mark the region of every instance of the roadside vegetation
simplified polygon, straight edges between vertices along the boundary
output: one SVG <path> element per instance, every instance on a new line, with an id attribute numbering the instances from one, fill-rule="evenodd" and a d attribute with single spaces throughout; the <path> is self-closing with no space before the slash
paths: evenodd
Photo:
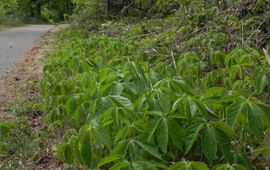
<path id="1" fill-rule="evenodd" d="M 48 56 L 43 69 L 44 75 L 40 83 L 43 110 L 46 114 L 44 122 L 60 134 L 55 152 L 56 157 L 65 163 L 68 168 L 75 169 L 148 170 L 160 169 L 171 170 L 191 169 L 204 170 L 262 169 L 269 168 L 270 150 L 269 132 L 270 128 L 270 47 L 270 2 L 266 0 L 221 0 L 213 1 L 189 0 L 149 0 L 105 1 L 93 0 L 89 1 L 73 0 L 74 13 L 70 17 L 70 26 L 57 34 L 58 47 Z"/>
<path id="2" fill-rule="evenodd" d="M 264 168 L 267 164 L 269 148 L 269 116 L 270 110 L 269 101 L 269 54 L 268 50 L 269 36 L 269 5 L 267 1 L 173 1 L 160 1 L 131 1 L 124 4 L 118 3 L 102 4 L 98 1 L 76 1 L 79 13 L 75 15 L 72 23 L 79 30 L 69 29 L 62 33 L 64 44 L 50 55 L 44 68 L 44 77 L 41 83 L 45 109 L 48 113 L 45 121 L 57 124 L 64 132 L 63 139 L 58 148 L 57 156 L 71 166 L 79 168 L 83 167 L 107 169 L 212 169 L 247 169 Z"/>

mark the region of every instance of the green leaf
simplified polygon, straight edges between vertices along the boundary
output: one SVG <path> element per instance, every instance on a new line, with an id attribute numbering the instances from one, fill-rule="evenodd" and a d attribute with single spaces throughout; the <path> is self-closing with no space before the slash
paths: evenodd
<path id="1" fill-rule="evenodd" d="M 202 149 L 203 153 L 211 165 L 214 160 L 215 160 L 217 151 L 217 144 L 215 136 L 215 132 L 213 128 L 208 126 L 203 130 L 202 137 Z"/>
<path id="2" fill-rule="evenodd" d="M 185 132 L 185 142 L 184 140 L 185 148 L 185 154 L 188 153 L 189 149 L 190 150 L 194 143 L 197 139 L 200 131 L 203 125 L 204 124 L 198 123 L 200 124 L 196 124 L 188 128 Z"/>
<path id="3" fill-rule="evenodd" d="M 230 167 L 230 164 L 219 164 L 215 166 L 211 169 L 214 170 L 226 170 L 230 169 L 231 165 Z"/>
<path id="4" fill-rule="evenodd" d="M 109 169 L 112 170 L 123 170 L 121 169 L 125 170 L 130 167 L 130 165 L 128 161 L 123 161 L 121 162 L 116 164 Z"/>
<path id="5" fill-rule="evenodd" d="M 192 162 L 191 165 L 193 169 L 198 170 L 209 170 L 208 166 L 204 163 L 202 162 Z"/>
<path id="6" fill-rule="evenodd" d="M 73 115 L 73 117 L 77 125 L 80 126 L 84 124 L 86 117 L 85 110 L 85 108 L 82 103 L 81 105 L 79 105 Z"/>
<path id="7" fill-rule="evenodd" d="M 158 98 L 160 106 L 164 112 L 169 112 L 171 108 L 171 104 L 170 100 L 171 100 L 169 95 L 167 93 L 160 91 L 162 92 L 157 93 L 159 94 L 159 98 Z"/>
<path id="8" fill-rule="evenodd" d="M 97 167 L 99 168 L 105 165 L 119 160 L 123 159 L 123 155 L 119 154 L 117 155 L 111 155 L 107 157 L 104 158 L 98 162 Z"/>
<path id="9" fill-rule="evenodd" d="M 227 121 L 228 125 L 234 127 L 238 121 L 239 118 L 242 110 L 244 106 L 244 104 L 242 103 L 236 102 L 232 104 L 232 106 L 231 104 L 227 110 Z"/>
<path id="10" fill-rule="evenodd" d="M 111 136 L 110 135 L 108 131 L 105 127 L 98 125 L 100 126 L 95 127 L 96 133 L 98 140 L 99 141 L 103 143 L 107 148 L 111 148 L 112 144 Z"/>
<path id="11" fill-rule="evenodd" d="M 233 164 L 233 167 L 235 167 L 235 169 L 240 170 L 246 170 L 249 169 L 243 166 L 244 165 L 237 164 Z"/>
<path id="12" fill-rule="evenodd" d="M 219 95 L 223 93 L 226 89 L 227 88 L 219 87 L 214 87 L 206 89 L 205 94 L 204 92 L 204 96 L 209 97 Z"/>
<path id="13" fill-rule="evenodd" d="M 261 76 L 257 77 L 256 81 L 255 79 L 255 84 L 256 90 L 258 94 L 261 94 L 265 88 L 267 84 L 267 78 L 264 74 L 263 76 L 259 75 Z"/>
<path id="14" fill-rule="evenodd" d="M 89 59 L 85 59 L 86 62 L 90 67 L 99 68 L 97 64 L 94 60 Z"/>
<path id="15" fill-rule="evenodd" d="M 270 159 L 270 146 L 267 142 L 267 144 L 264 144 L 260 146 L 252 151 L 253 154 L 256 155 L 262 154 L 265 158 Z"/>
<path id="16" fill-rule="evenodd" d="M 215 134 L 218 145 L 222 152 L 225 159 L 229 162 L 233 162 L 234 155 L 232 151 L 233 150 L 231 144 L 230 138 L 227 135 L 227 134 L 220 130 L 216 128 L 215 129 Z"/>
<path id="17" fill-rule="evenodd" d="M 209 170 L 209 169 L 206 164 L 205 164 L 201 162 L 189 162 L 181 161 L 183 162 L 178 162 L 174 164 L 169 168 L 167 169 L 170 170 Z"/>
<path id="18" fill-rule="evenodd" d="M 211 169 L 214 170 L 246 170 L 248 169 L 243 166 L 238 164 L 229 165 L 231 164 L 219 164 L 215 166 Z"/>
<path id="19" fill-rule="evenodd" d="M 232 136 L 233 138 L 234 132 L 234 131 L 231 127 L 224 123 L 220 121 L 214 121 L 210 123 L 216 128 L 222 131 L 228 136 L 231 138 Z"/>
<path id="20" fill-rule="evenodd" d="M 245 169 L 254 169 L 254 166 L 251 160 L 250 159 L 249 155 L 248 155 L 245 153 L 244 153 L 239 152 L 235 154 L 235 158 L 234 162 L 235 160 L 234 166 L 241 165 L 245 167 L 247 168 Z"/>
<path id="21" fill-rule="evenodd" d="M 111 90 L 112 95 L 121 95 L 123 91 L 124 87 L 122 86 L 124 85 L 118 82 L 115 83 L 114 82 Z"/>
<path id="22" fill-rule="evenodd" d="M 176 163 L 171 166 L 169 166 L 171 167 L 167 169 L 169 170 L 183 170 L 191 168 L 186 166 L 186 162 L 178 162 Z"/>
<path id="23" fill-rule="evenodd" d="M 163 153 L 166 153 L 168 145 L 168 140 L 169 136 L 168 131 L 168 126 L 167 121 L 166 119 L 162 119 L 159 124 L 156 134 L 157 136 L 157 140 L 158 144 L 161 149 Z"/>
<path id="24" fill-rule="evenodd" d="M 156 117 L 154 118 L 148 121 L 150 122 L 147 123 L 146 134 L 147 142 L 150 142 L 154 134 L 155 133 L 158 126 L 161 120 L 161 119 L 160 117 Z"/>
<path id="25" fill-rule="evenodd" d="M 263 131 L 264 131 L 262 119 L 261 119 L 259 110 L 254 106 L 253 105 L 249 105 L 246 110 L 248 113 L 248 119 L 249 127 L 251 131 L 257 138 L 257 139 L 261 141 L 263 137 Z"/>
<path id="26" fill-rule="evenodd" d="M 137 140 L 137 144 L 144 150 L 153 156 L 161 160 L 162 160 L 160 153 L 159 154 L 158 149 L 152 146 L 142 143 L 138 141 Z"/>
<path id="27" fill-rule="evenodd" d="M 126 153 L 128 147 L 127 140 L 122 140 L 124 141 L 120 141 L 117 143 L 116 144 L 111 151 L 111 155 L 118 155 L 120 154 L 124 156 L 122 157 L 125 157 L 127 153 L 127 151 Z"/>
<path id="28" fill-rule="evenodd" d="M 183 80 L 174 80 L 170 82 L 172 83 L 172 84 L 175 88 L 176 89 L 182 92 L 183 93 L 192 94 L 192 91 L 189 85 Z"/>
<path id="29" fill-rule="evenodd" d="M 95 109 L 95 113 L 99 114 L 102 113 L 112 107 L 112 103 L 110 99 L 111 98 L 105 97 L 100 97 L 102 98 L 98 98 L 96 101 Z"/>
<path id="30" fill-rule="evenodd" d="M 132 170 L 141 170 L 139 169 L 144 170 L 159 170 L 164 169 L 168 167 L 166 167 L 164 168 L 164 165 L 160 164 L 156 162 L 145 161 L 143 160 L 141 161 L 132 162 Z"/>
<path id="31" fill-rule="evenodd" d="M 114 139 L 114 142 L 117 143 L 122 140 L 126 139 L 127 135 L 128 135 L 129 127 L 130 126 L 125 126 L 120 130 L 118 131 Z"/>
<path id="32" fill-rule="evenodd" d="M 178 123 L 173 120 L 169 120 L 168 124 L 169 130 L 169 135 L 172 141 L 172 142 L 176 147 L 177 148 L 181 150 L 182 151 L 183 149 L 184 133 L 182 128 Z"/>
<path id="33" fill-rule="evenodd" d="M 77 99 L 75 97 L 71 97 L 68 101 L 66 105 L 66 107 L 68 114 L 72 114 L 71 115 L 76 111 L 77 107 Z"/>
<path id="34" fill-rule="evenodd" d="M 83 131 L 83 133 L 80 137 L 79 141 L 80 151 L 82 157 L 85 165 L 86 165 L 90 168 L 92 164 L 92 145 L 91 138 L 89 130 L 85 130 L 87 131 Z"/>
<path id="35" fill-rule="evenodd" d="M 257 104 L 256 103 L 256 107 L 260 110 L 260 113 L 263 113 L 268 119 L 269 122 L 270 120 L 270 105 L 265 104 L 261 103 Z"/>
<path id="36" fill-rule="evenodd" d="M 65 159 L 66 163 L 71 164 L 73 164 L 73 159 L 72 148 L 70 144 L 66 144 L 64 148 L 64 161 Z"/>
<path id="37" fill-rule="evenodd" d="M 118 96 L 115 95 L 111 96 L 111 97 L 116 105 L 120 107 L 122 107 L 129 110 L 133 110 L 134 108 L 133 104 L 132 103 L 129 99 L 122 96 Z"/>
<path id="38" fill-rule="evenodd" d="M 270 133 L 268 132 L 269 133 L 265 134 L 263 142 L 260 146 L 253 150 L 252 153 L 256 155 L 262 154 L 265 158 L 270 159 Z"/>

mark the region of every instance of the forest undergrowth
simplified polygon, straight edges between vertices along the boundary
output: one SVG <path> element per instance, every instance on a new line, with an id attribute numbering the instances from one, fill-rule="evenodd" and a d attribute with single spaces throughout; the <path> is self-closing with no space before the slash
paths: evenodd
<path id="1" fill-rule="evenodd" d="M 144 170 L 165 169 L 171 170 L 190 169 L 204 170 L 211 169 L 217 170 L 248 169 L 264 169 L 270 166 L 270 101 L 270 50 L 269 46 L 270 38 L 270 8 L 268 4 L 252 3 L 256 1 L 239 1 L 225 8 L 211 4 L 206 5 L 200 1 L 193 0 L 168 13 L 156 15 L 139 19 L 131 16 L 118 19 L 97 20 L 97 19 L 83 21 L 83 16 L 75 16 L 70 27 L 58 33 L 58 40 L 61 45 L 49 55 L 44 68 L 44 76 L 41 82 L 42 95 L 44 102 L 44 108 L 47 113 L 45 120 L 52 127 L 61 131 L 62 139 L 57 148 L 56 156 L 71 168 L 78 169 Z"/>
<path id="2" fill-rule="evenodd" d="M 130 17 L 102 22 L 96 22 L 94 26 L 88 24 L 88 29 L 68 29 L 59 34 L 59 40 L 64 43 L 60 48 L 56 49 L 48 59 L 44 70 L 44 77 L 41 84 L 47 112 L 46 121 L 57 125 L 63 132 L 63 138 L 61 143 L 58 147 L 57 156 L 72 167 L 80 168 L 85 167 L 91 169 L 176 169 L 214 169 L 218 170 L 233 169 L 262 169 L 269 167 L 270 145 L 269 141 L 270 113 L 269 97 L 270 83 L 269 70 L 270 60 L 269 52 L 270 28 L 270 17 L 269 6 L 261 7 L 257 5 L 240 3 L 223 10 L 213 4 L 206 7 L 195 3 L 182 10 L 177 10 L 166 16 L 140 19 Z"/>

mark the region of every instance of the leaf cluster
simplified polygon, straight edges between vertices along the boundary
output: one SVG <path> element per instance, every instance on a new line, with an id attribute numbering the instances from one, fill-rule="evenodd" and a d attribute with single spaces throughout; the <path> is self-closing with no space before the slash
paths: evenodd
<path id="1" fill-rule="evenodd" d="M 150 58 L 143 45 L 129 39 L 132 33 L 119 37 L 90 34 L 91 38 L 82 39 L 79 31 L 71 35 L 70 41 L 54 51 L 48 59 L 44 71 L 44 77 L 41 84 L 46 109 L 49 113 L 46 118 L 47 122 L 55 123 L 61 126 L 65 132 L 63 140 L 58 149 L 58 157 L 67 163 L 78 167 L 85 166 L 89 168 L 134 169 L 179 169 L 189 167 L 200 169 L 207 169 L 207 165 L 196 162 L 201 161 L 217 169 L 229 169 L 233 167 L 252 169 L 255 165 L 251 162 L 261 158 L 258 153 L 268 153 L 266 138 L 270 123 L 270 107 L 267 103 L 268 94 L 270 89 L 269 69 L 265 55 L 256 49 L 247 47 L 237 48 L 229 52 L 214 50 L 209 57 L 205 58 L 204 53 L 196 52 L 184 52 L 177 54 L 172 53 L 167 60 L 157 57 Z M 152 40 L 166 43 L 166 39 L 160 40 L 158 36 L 153 39 L 146 37 L 140 42 L 146 45 L 150 44 Z M 166 34 L 162 38 L 169 38 L 170 36 Z M 162 45 L 160 50 L 162 55 Z M 195 162 L 183 161 L 190 160 Z M 137 29 L 137 25 L 133 29 Z"/>

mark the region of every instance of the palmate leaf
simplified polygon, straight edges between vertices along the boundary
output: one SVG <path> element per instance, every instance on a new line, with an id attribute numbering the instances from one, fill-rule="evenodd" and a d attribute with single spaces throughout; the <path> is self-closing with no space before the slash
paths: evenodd
<path id="1" fill-rule="evenodd" d="M 215 131 L 213 127 L 208 127 L 208 126 L 203 130 L 202 137 L 202 143 L 201 141 L 202 149 L 203 153 L 211 165 L 214 160 L 215 160 L 217 151 L 217 143 L 215 135 Z"/>
<path id="2" fill-rule="evenodd" d="M 157 136 L 157 140 L 158 144 L 161 149 L 163 153 L 166 153 L 168 145 L 169 136 L 168 131 L 168 124 L 166 119 L 162 119 L 159 124 L 156 134 Z"/>
<path id="3" fill-rule="evenodd" d="M 266 109 L 267 111 L 267 105 L 264 106 L 263 104 L 256 104 L 256 102 L 245 99 L 247 101 L 241 102 L 236 102 L 231 105 L 227 110 L 227 124 L 233 127 L 235 126 L 241 116 L 242 116 L 243 120 L 248 124 L 250 132 L 254 134 L 258 140 L 261 140 L 263 135 L 263 129 L 264 129 L 263 125 L 262 116 L 262 112 L 267 113 L 261 109 Z M 259 107 L 262 106 L 262 108 Z"/>

